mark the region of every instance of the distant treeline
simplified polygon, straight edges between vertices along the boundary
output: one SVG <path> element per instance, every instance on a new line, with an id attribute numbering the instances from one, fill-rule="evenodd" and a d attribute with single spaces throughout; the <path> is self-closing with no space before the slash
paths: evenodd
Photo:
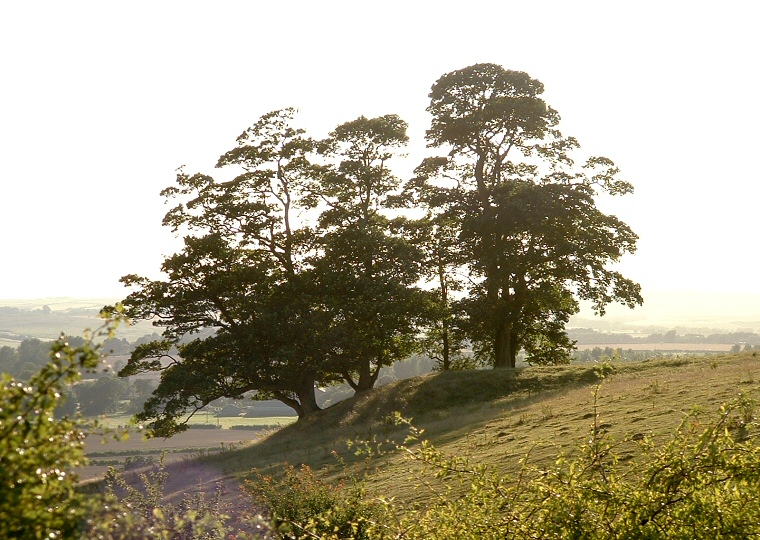
<path id="1" fill-rule="evenodd" d="M 139 345 L 160 339 L 160 335 L 154 333 L 142 337 L 133 342 L 124 339 L 112 338 L 104 343 L 103 351 L 110 356 L 109 367 L 83 373 L 82 380 L 68 390 L 64 399 L 57 409 L 57 416 L 70 415 L 78 412 L 87 417 L 92 417 L 105 414 L 133 414 L 139 412 L 158 384 L 158 377 L 142 378 L 118 378 L 116 373 L 126 360 L 122 357 L 129 355 Z M 6 374 L 18 380 L 27 380 L 48 362 L 52 342 L 35 338 L 26 338 L 16 347 L 0 346 L 0 374 Z M 293 415 L 293 410 L 276 400 L 256 401 L 221 398 L 211 403 L 211 410 L 218 416 L 243 416 L 260 417 Z M 386 384 L 400 379 L 412 377 L 434 370 L 435 362 L 427 357 L 416 355 L 382 369 L 378 384 Z M 319 389 L 317 396 L 320 406 L 324 407 L 350 397 L 354 392 L 345 384 Z M 85 343 L 84 337 L 70 336 L 67 340 L 74 348 Z"/>
<path id="2" fill-rule="evenodd" d="M 32 338 L 26 338 L 16 347 L 6 346 L 0 347 L 0 373 L 6 373 L 20 380 L 27 380 L 48 362 L 52 340 L 48 341 Z M 131 343 L 125 339 L 112 338 L 105 341 L 102 350 L 106 353 L 113 356 L 121 356 L 130 355 L 136 346 L 161 338 L 155 333 L 142 337 Z M 72 346 L 77 347 L 84 343 L 84 338 L 77 336 L 69 336 L 67 339 Z M 85 374 L 85 378 L 92 378 L 94 374 Z"/>
<path id="3" fill-rule="evenodd" d="M 739 344 L 760 345 L 760 335 L 756 333 L 743 331 L 739 332 L 705 334 L 697 333 L 688 333 L 680 334 L 675 330 L 671 330 L 664 333 L 652 333 L 646 336 L 635 336 L 625 333 L 614 333 L 602 332 L 589 328 L 576 328 L 567 330 L 569 338 L 581 344 L 629 344 L 650 343 L 654 344 L 663 343 L 706 344 L 727 344 L 734 345 Z"/>

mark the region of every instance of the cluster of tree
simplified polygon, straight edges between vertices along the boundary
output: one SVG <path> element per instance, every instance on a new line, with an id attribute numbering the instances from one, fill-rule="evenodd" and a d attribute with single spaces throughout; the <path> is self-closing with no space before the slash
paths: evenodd
<path id="1" fill-rule="evenodd" d="M 598 210 L 594 198 L 600 193 L 619 195 L 633 191 L 609 159 L 593 156 L 577 167 L 571 155 L 580 145 L 558 131 L 559 114 L 542 100 L 543 85 L 526 74 L 491 64 L 478 64 L 443 75 L 432 87 L 428 110 L 433 119 L 425 138 L 441 155 L 424 159 L 406 183 L 393 174 L 389 163 L 405 150 L 407 123 L 394 114 L 340 123 L 326 138 L 317 141 L 293 125 L 293 109 L 268 112 L 237 138 L 237 146 L 221 156 L 216 166 L 236 171 L 230 180 L 218 181 L 206 174 L 179 171 L 175 183 L 161 193 L 175 204 L 162 223 L 184 237 L 184 249 L 164 260 L 161 281 L 128 274 L 121 281 L 135 290 L 124 302 L 132 318 L 151 319 L 164 328 L 163 338 L 137 348 L 120 376 L 160 370 L 162 382 L 139 416 L 158 435 L 169 435 L 185 427 L 181 419 L 222 396 L 236 397 L 255 390 L 258 399 L 279 399 L 303 417 L 318 409 L 314 387 L 344 382 L 359 394 L 375 386 L 382 369 L 423 348 L 445 369 L 470 365 L 472 360 L 497 367 L 513 367 L 521 350 L 532 364 L 567 362 L 572 345 L 563 326 L 578 309 L 578 298 L 592 301 L 599 313 L 613 300 L 632 306 L 641 303 L 640 286 L 608 268 L 610 263 L 635 250 L 636 236 L 625 223 Z M 461 355 L 465 341 L 473 348 L 473 357 Z"/>
<path id="2" fill-rule="evenodd" d="M 28 310 L 17 307 L 9 306 L 0 306 L 0 316 L 17 316 L 21 314 L 28 313 L 47 315 L 52 314 L 52 309 L 47 305 L 43 305 L 41 308 L 37 309 Z"/>
<path id="3" fill-rule="evenodd" d="M 24 380 L 28 380 L 31 376 L 39 371 L 49 360 L 51 342 L 44 342 L 38 339 L 26 339 L 19 344 L 18 348 L 7 346 L 0 347 L 0 373 L 5 373 Z"/>
<path id="4" fill-rule="evenodd" d="M 614 348 L 609 346 L 602 348 L 597 346 L 592 349 L 578 350 L 572 352 L 572 357 L 573 361 L 582 362 L 594 362 L 607 359 L 614 359 L 626 361 L 641 361 L 666 356 L 683 355 L 683 351 L 670 350 L 666 351 L 660 350 L 643 350 L 625 349 L 621 347 Z M 736 343 L 731 347 L 730 352 L 735 353 L 760 350 L 760 345 L 755 345 L 744 343 Z M 700 352 L 691 351 L 687 354 L 693 355 L 698 354 L 720 354 L 714 351 Z"/>
<path id="5" fill-rule="evenodd" d="M 27 380 L 49 361 L 50 348 L 54 341 L 46 341 L 35 338 L 26 338 L 21 341 L 18 347 L 4 346 L 0 348 L 0 373 L 5 373 L 22 380 Z M 125 356 L 130 354 L 136 347 L 161 338 L 157 333 L 145 335 L 131 343 L 126 339 L 113 336 L 105 340 L 102 345 L 104 351 L 111 356 Z M 81 336 L 68 336 L 67 340 L 74 346 L 80 346 L 87 340 Z M 84 378 L 92 378 L 97 376 L 97 372 L 84 373 Z"/>
<path id="6" fill-rule="evenodd" d="M 577 343 L 588 344 L 611 344 L 659 343 L 734 344 L 740 343 L 745 344 L 760 345 L 760 334 L 744 331 L 705 334 L 688 332 L 679 334 L 675 328 L 664 333 L 657 332 L 644 336 L 634 336 L 624 333 L 613 333 L 601 332 L 587 328 L 577 328 L 568 330 L 568 336 Z"/>
<path id="7" fill-rule="evenodd" d="M 155 389 L 158 383 L 155 379 L 138 378 L 128 381 L 110 374 L 106 374 L 95 378 L 84 379 L 67 389 L 65 396 L 56 412 L 57 417 L 72 416 L 77 413 L 87 417 L 94 417 L 107 414 L 121 413 L 134 414 L 140 411 Z"/>
<path id="8" fill-rule="evenodd" d="M 732 346 L 731 351 L 733 353 L 737 353 L 743 351 L 755 351 L 760 350 L 760 344 L 756 344 L 754 345 L 750 343 L 736 343 Z"/>
<path id="9" fill-rule="evenodd" d="M 572 360 L 576 362 L 596 362 L 608 360 L 640 361 L 672 355 L 678 355 L 683 353 L 675 351 L 649 350 L 641 350 L 625 349 L 621 347 L 614 348 L 609 346 L 602 348 L 597 346 L 592 349 L 576 350 L 572 352 Z"/>
<path id="10" fill-rule="evenodd" d="M 78 377 L 82 380 L 68 388 L 65 393 L 65 399 L 61 401 L 56 412 L 57 417 L 78 413 L 89 417 L 118 412 L 133 414 L 139 412 L 157 385 L 157 381 L 137 378 L 129 381 L 115 376 L 110 370 L 104 372 L 103 365 L 87 370 Z M 17 348 L 6 346 L 0 347 L 0 373 L 21 380 L 29 380 L 50 362 L 51 348 L 55 342 L 29 338 L 22 341 Z M 102 351 L 110 355 L 126 355 L 139 345 L 157 339 L 158 334 L 144 336 L 133 343 L 110 335 L 100 346 Z M 87 338 L 80 336 L 68 336 L 66 340 L 70 347 L 83 347 L 87 342 Z"/>

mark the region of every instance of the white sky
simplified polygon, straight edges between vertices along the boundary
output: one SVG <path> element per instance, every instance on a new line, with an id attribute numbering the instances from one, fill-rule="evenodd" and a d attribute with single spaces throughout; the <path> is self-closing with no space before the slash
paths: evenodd
<path id="1" fill-rule="evenodd" d="M 175 252 L 176 240 L 159 224 L 166 209 L 158 192 L 172 183 L 176 167 L 212 173 L 217 157 L 235 145 L 235 137 L 266 111 L 288 106 L 299 107 L 301 124 L 317 137 L 354 117 L 397 113 L 410 123 L 410 160 L 397 170 L 405 176 L 423 155 L 429 88 L 441 74 L 483 61 L 526 72 L 545 83 L 545 99 L 562 114 L 562 132 L 578 137 L 584 152 L 613 158 L 636 189 L 635 195 L 603 203 L 603 208 L 620 216 L 640 235 L 639 252 L 618 267 L 649 291 L 703 291 L 713 293 L 756 293 L 759 194 L 757 155 L 760 85 L 756 74 L 760 39 L 751 2 L 425 1 L 342 2 L 313 1 L 267 2 L 52 2 L 0 2 L 0 299 L 18 298 L 124 296 L 118 277 L 131 272 L 155 277 L 163 255 Z"/>

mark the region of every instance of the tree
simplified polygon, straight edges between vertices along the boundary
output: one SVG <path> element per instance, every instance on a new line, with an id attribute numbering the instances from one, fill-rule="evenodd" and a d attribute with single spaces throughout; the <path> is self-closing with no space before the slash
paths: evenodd
<path id="1" fill-rule="evenodd" d="M 421 252 L 408 238 L 410 222 L 400 217 L 392 218 L 387 213 L 396 206 L 394 200 L 401 183 L 389 170 L 388 162 L 407 142 L 407 124 L 395 114 L 369 119 L 364 117 L 339 125 L 320 146 L 321 153 L 328 161 L 316 177 L 313 192 L 319 196 L 322 211 L 318 220 L 318 243 L 320 250 L 313 259 L 320 291 L 331 319 L 335 369 L 356 392 L 363 392 L 373 387 L 382 368 L 410 355 L 415 346 L 418 330 L 417 323 L 425 310 L 425 297 L 416 287 L 421 271 Z"/>
<path id="2" fill-rule="evenodd" d="M 129 406 L 127 412 L 131 414 L 136 414 L 143 410 L 144 404 L 151 396 L 157 387 L 158 385 L 158 381 L 154 379 L 142 378 L 137 378 L 132 381 L 130 397 L 131 401 Z"/>
<path id="3" fill-rule="evenodd" d="M 436 362 L 437 367 L 442 370 L 469 368 L 473 366 L 472 357 L 463 353 L 465 337 L 462 331 L 462 311 L 452 295 L 463 290 L 463 267 L 465 263 L 459 240 L 459 219 L 446 211 L 448 204 L 445 192 L 427 185 L 427 166 L 437 161 L 431 159 L 415 170 L 416 176 L 406 184 L 400 200 L 405 206 L 425 209 L 427 215 L 415 221 L 415 242 L 423 253 L 423 274 L 432 284 L 432 307 L 425 325 L 426 329 L 421 345 L 425 353 Z"/>
<path id="4" fill-rule="evenodd" d="M 33 364 L 39 368 L 45 365 L 49 360 L 50 342 L 44 342 L 35 338 L 23 340 L 19 345 L 17 352 L 18 354 L 18 363 L 29 363 Z"/>
<path id="5" fill-rule="evenodd" d="M 606 305 L 616 300 L 631 307 L 642 302 L 639 285 L 606 267 L 634 250 L 637 236 L 617 217 L 605 215 L 596 207 L 595 196 L 599 193 L 618 195 L 632 192 L 632 185 L 617 178 L 618 170 L 608 158 L 590 157 L 582 167 L 576 167 L 569 154 L 580 146 L 573 137 L 565 137 L 556 129 L 560 115 L 540 98 L 544 85 L 524 73 L 508 70 L 493 64 L 478 64 L 443 75 L 431 88 L 429 110 L 433 121 L 426 135 L 430 146 L 447 149 L 449 156 L 426 159 L 417 170 L 417 176 L 409 189 L 421 195 L 419 200 L 443 205 L 443 213 L 458 224 L 458 249 L 466 256 L 471 282 L 467 297 L 460 303 L 467 316 L 463 324 L 477 354 L 497 367 L 514 367 L 518 351 L 524 347 L 531 362 L 553 363 L 566 361 L 572 344 L 563 328 L 570 315 L 578 311 L 578 298 L 591 300 L 597 312 L 603 314 Z"/>
<path id="6" fill-rule="evenodd" d="M 90 381 L 82 381 L 74 387 L 80 412 L 86 416 L 95 416 L 117 412 L 119 405 L 119 401 L 127 395 L 128 387 L 127 382 L 113 376 L 102 376 Z"/>
<path id="7" fill-rule="evenodd" d="M 178 173 L 176 185 L 161 192 L 169 199 L 179 199 L 179 204 L 167 213 L 163 224 L 186 232 L 183 251 L 167 258 L 162 265 L 166 280 L 151 280 L 130 274 L 121 280 L 137 289 L 124 301 L 131 316 L 147 319 L 156 317 L 164 338 L 137 347 L 120 373 L 121 377 L 152 370 L 161 372 L 160 384 L 137 418 L 149 421 L 154 434 L 168 436 L 187 427 L 181 420 L 219 397 L 238 397 L 253 391 L 258 399 L 276 398 L 292 407 L 301 418 L 318 409 L 314 384 L 330 384 L 336 377 L 323 369 L 330 345 L 324 336 L 328 321 L 323 309 L 313 299 L 313 278 L 305 259 L 312 250 L 313 235 L 305 224 L 298 227 L 298 211 L 308 206 L 307 184 L 312 178 L 313 167 L 307 158 L 314 144 L 303 136 L 303 131 L 290 127 L 293 110 L 281 110 L 264 115 L 238 138 L 238 146 L 220 157 L 217 167 L 234 166 L 243 171 L 229 182 L 218 182 L 208 175 Z"/>
<path id="8" fill-rule="evenodd" d="M 17 351 L 15 348 L 8 346 L 0 347 L 0 373 L 14 374 L 18 361 L 18 356 Z"/>

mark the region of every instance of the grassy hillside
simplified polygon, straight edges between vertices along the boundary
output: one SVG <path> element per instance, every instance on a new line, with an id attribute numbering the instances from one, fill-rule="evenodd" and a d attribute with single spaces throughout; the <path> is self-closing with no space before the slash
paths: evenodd
<path id="1" fill-rule="evenodd" d="M 307 464 L 333 479 L 370 473 L 369 487 L 378 493 L 410 500 L 421 496 L 414 480 L 415 466 L 397 451 L 368 461 L 364 456 L 355 457 L 345 442 L 351 439 L 403 441 L 408 430 L 387 420 L 397 410 L 416 427 L 425 429 L 424 436 L 447 455 L 469 456 L 473 462 L 488 464 L 511 476 L 519 470 L 521 458 L 530 452 L 530 461 L 536 465 L 552 460 L 561 452 L 572 452 L 589 432 L 595 417 L 595 401 L 599 425 L 613 437 L 640 434 L 664 441 L 694 406 L 716 412 L 721 404 L 741 394 L 754 396 L 760 384 L 760 355 L 756 352 L 730 355 L 680 358 L 613 365 L 614 371 L 601 378 L 598 364 L 501 370 L 435 373 L 378 388 L 360 397 L 341 402 L 308 419 L 282 429 L 255 444 L 211 458 L 231 474 L 244 478 L 252 468 L 275 473 L 285 464 Z M 338 466 L 334 451 L 341 455 L 346 465 Z"/>

